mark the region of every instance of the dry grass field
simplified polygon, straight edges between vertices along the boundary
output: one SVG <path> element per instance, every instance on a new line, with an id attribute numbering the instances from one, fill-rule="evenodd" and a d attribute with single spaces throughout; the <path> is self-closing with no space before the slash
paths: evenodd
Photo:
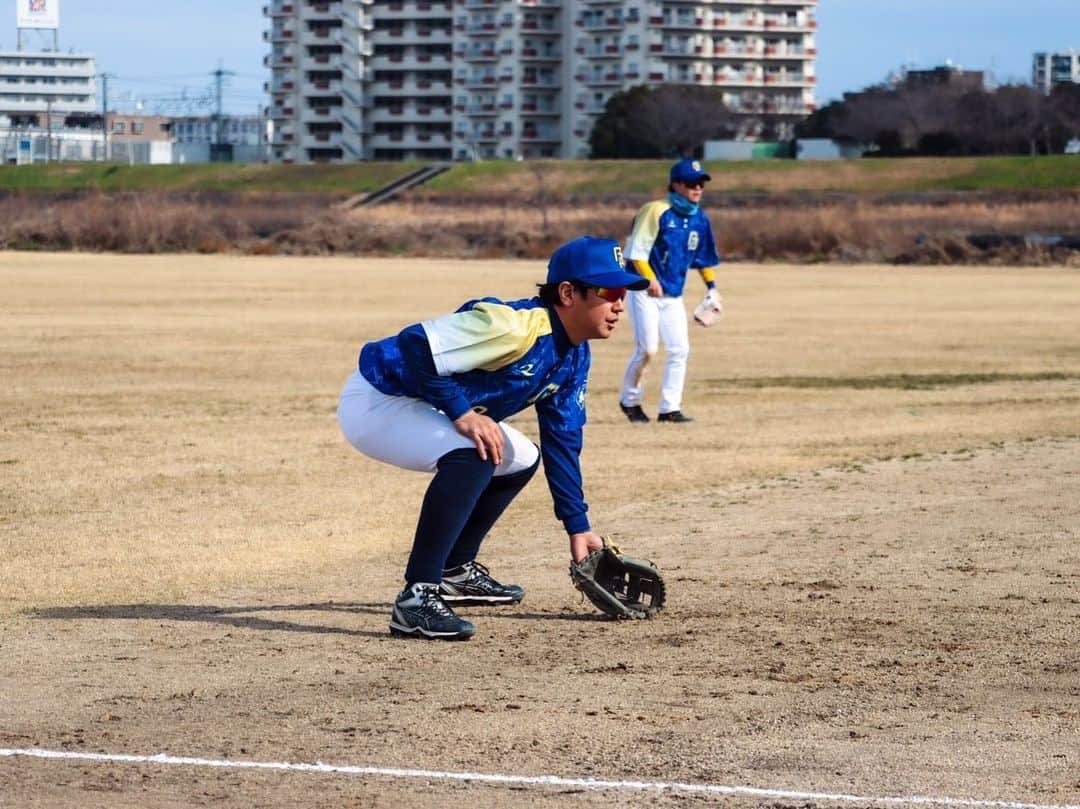
<path id="1" fill-rule="evenodd" d="M 598 620 L 568 585 L 566 542 L 538 478 L 493 531 L 481 560 L 530 592 L 519 608 L 467 610 L 479 633 L 467 645 L 393 641 L 385 630 L 426 478 L 377 465 L 349 449 L 335 427 L 336 397 L 362 343 L 483 294 L 524 297 L 543 276 L 543 262 L 0 253 L 0 805 L 26 807 L 530 806 L 871 805 L 873 797 L 925 797 L 1080 806 L 1080 273 L 1073 269 L 725 266 L 719 282 L 728 314 L 718 329 L 693 331 L 686 409 L 693 425 L 629 425 L 617 411 L 617 387 L 629 349 L 629 327 L 594 349 L 584 467 L 594 527 L 666 569 L 671 605 L 654 621 L 624 625 Z M 166 764 L 43 760 L 1 753 L 24 749 L 343 765 L 620 781 L 603 789 L 571 784 L 494 783 L 411 773 L 334 774 Z M 762 793 L 634 789 L 627 782 L 762 787 Z M 653 374 L 647 409 L 655 410 L 658 380 Z M 533 435 L 531 413 L 514 422 Z"/>
<path id="2" fill-rule="evenodd" d="M 639 205 L 666 192 L 659 184 L 648 194 L 626 194 L 612 199 L 586 194 L 570 199 L 542 189 L 531 179 L 510 189 L 494 182 L 487 197 L 422 193 L 377 206 L 344 211 L 333 195 L 230 192 L 172 193 L 147 191 L 107 194 L 99 192 L 0 196 L 0 249 L 108 252 L 144 254 L 175 253 L 319 256 L 336 255 L 463 259 L 546 258 L 557 245 L 584 233 L 623 239 Z M 855 193 L 740 193 L 721 183 L 706 200 L 723 257 L 746 262 L 949 265 L 1080 266 L 1080 195 L 1075 192 L 912 192 L 890 196 Z"/>

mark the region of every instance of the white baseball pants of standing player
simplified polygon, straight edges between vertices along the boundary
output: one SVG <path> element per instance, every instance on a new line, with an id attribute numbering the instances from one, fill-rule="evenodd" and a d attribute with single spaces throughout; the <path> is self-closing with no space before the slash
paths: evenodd
<path id="1" fill-rule="evenodd" d="M 458 433 L 446 414 L 420 399 L 384 394 L 369 383 L 357 370 L 347 381 L 339 399 L 338 418 L 343 434 L 352 446 L 367 456 L 404 469 L 433 473 L 440 458 L 452 450 L 475 447 L 474 442 Z M 503 462 L 495 468 L 495 477 L 510 475 L 532 467 L 538 459 L 539 451 L 535 444 L 519 431 L 504 422 L 498 424 L 504 435 Z"/>
<path id="2" fill-rule="evenodd" d="M 629 311 L 634 335 L 635 349 L 626 370 L 620 394 L 621 404 L 630 407 L 642 404 L 645 372 L 648 364 L 655 357 L 662 341 L 666 354 L 658 413 L 669 413 L 681 409 L 689 349 L 688 321 L 682 297 L 650 297 L 646 290 L 628 292 Z"/>

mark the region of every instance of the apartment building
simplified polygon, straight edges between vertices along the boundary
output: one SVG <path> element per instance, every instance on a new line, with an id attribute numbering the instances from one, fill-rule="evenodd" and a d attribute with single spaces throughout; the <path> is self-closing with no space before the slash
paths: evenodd
<path id="1" fill-rule="evenodd" d="M 96 90 L 96 65 L 93 55 L 54 52 L 9 51 L 0 53 L 0 114 L 9 117 L 12 121 L 45 126 L 47 117 L 77 114 L 93 114 L 97 111 Z"/>
<path id="2" fill-rule="evenodd" d="M 766 122 L 780 134 L 814 109 L 816 0 L 759 0 L 688 2 L 681 0 L 374 0 L 275 0 L 263 9 L 269 20 L 270 114 L 275 124 L 271 158 L 278 161 L 586 157 L 590 132 L 612 94 L 639 84 L 682 83 L 721 87 L 726 105 L 739 115 L 741 135 L 754 138 Z"/>
<path id="3" fill-rule="evenodd" d="M 1070 51 L 1051 53 L 1035 53 L 1033 61 L 1033 84 L 1043 92 L 1048 94 L 1055 85 L 1066 83 L 1075 83 L 1080 84 L 1080 52 Z"/>

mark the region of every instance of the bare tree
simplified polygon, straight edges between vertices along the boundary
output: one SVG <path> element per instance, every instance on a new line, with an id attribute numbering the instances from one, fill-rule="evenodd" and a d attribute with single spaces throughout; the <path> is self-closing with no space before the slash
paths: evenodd
<path id="1" fill-rule="evenodd" d="M 1058 90 L 1049 98 L 1027 85 L 1005 85 L 991 93 L 968 85 L 943 83 L 871 87 L 861 92 L 846 94 L 844 101 L 826 107 L 799 128 L 802 136 L 829 137 L 876 145 L 880 154 L 1034 154 L 1059 152 L 1072 134 L 1080 131 L 1080 88 Z"/>
<path id="2" fill-rule="evenodd" d="M 659 157 L 692 156 L 708 139 L 729 136 L 734 132 L 734 116 L 723 103 L 722 94 L 718 89 L 691 85 L 662 85 L 654 87 L 636 87 L 612 97 L 595 125 L 590 141 L 593 157 Z"/>
<path id="3" fill-rule="evenodd" d="M 721 95 L 710 88 L 675 85 L 663 85 L 654 89 L 643 101 L 637 115 L 637 121 L 643 138 L 654 145 L 665 156 L 690 157 L 707 139 L 718 137 L 732 126 L 733 116 L 723 103 Z"/>

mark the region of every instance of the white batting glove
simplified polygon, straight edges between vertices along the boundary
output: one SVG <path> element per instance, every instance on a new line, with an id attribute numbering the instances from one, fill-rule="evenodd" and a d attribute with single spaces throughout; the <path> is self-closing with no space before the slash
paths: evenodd
<path id="1" fill-rule="evenodd" d="M 706 327 L 712 326 L 720 320 L 723 314 L 722 298 L 715 288 L 708 289 L 702 301 L 695 309 L 693 315 L 695 321 L 699 324 Z"/>

